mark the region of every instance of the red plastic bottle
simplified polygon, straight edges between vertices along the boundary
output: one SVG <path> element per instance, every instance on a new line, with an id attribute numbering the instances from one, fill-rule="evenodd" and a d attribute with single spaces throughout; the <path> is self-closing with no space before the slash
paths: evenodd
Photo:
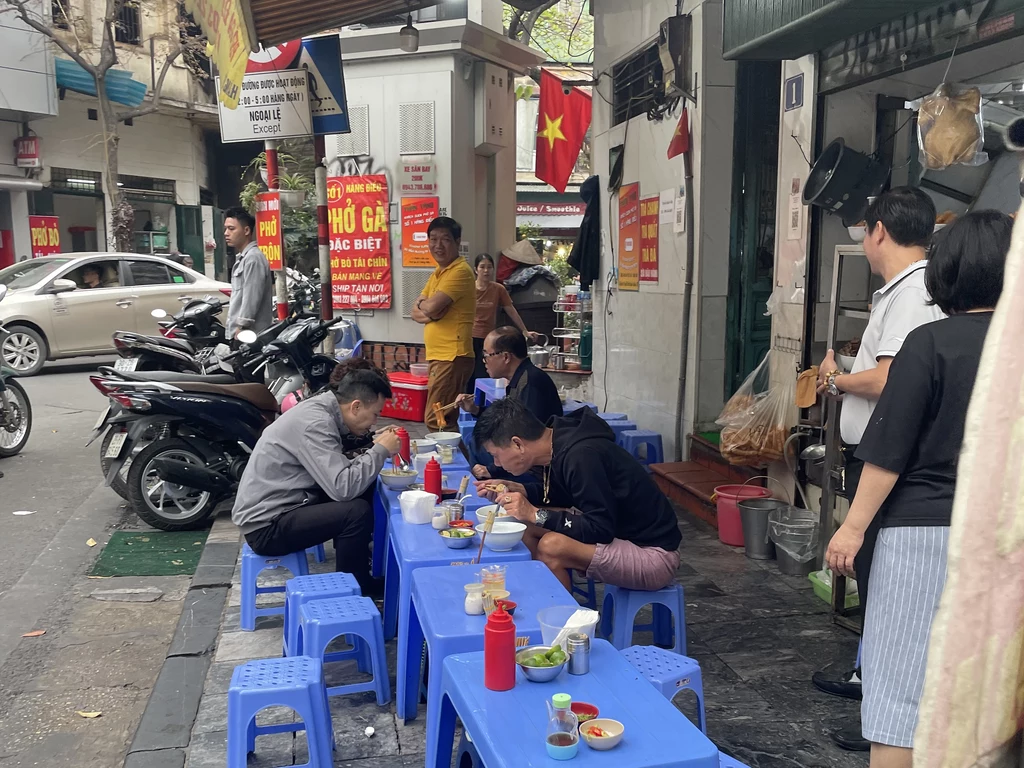
<path id="1" fill-rule="evenodd" d="M 410 454 L 410 438 L 409 434 L 405 428 L 400 427 L 395 431 L 400 441 L 400 448 L 399 453 L 405 462 L 407 463 L 411 461 Z"/>
<path id="2" fill-rule="evenodd" d="M 515 684 L 515 644 L 516 628 L 511 616 L 502 608 L 498 608 L 488 618 L 484 631 L 484 659 L 485 687 L 491 690 L 500 691 L 511 690 Z"/>
<path id="3" fill-rule="evenodd" d="M 438 505 L 442 498 L 442 481 L 440 464 L 432 457 L 424 469 L 424 490 L 429 493 L 433 493 L 436 497 Z"/>

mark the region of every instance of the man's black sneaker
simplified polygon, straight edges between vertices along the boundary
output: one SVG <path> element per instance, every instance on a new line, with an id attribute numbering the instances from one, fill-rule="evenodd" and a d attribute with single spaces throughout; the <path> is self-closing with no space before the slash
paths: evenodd
<path id="1" fill-rule="evenodd" d="M 812 677 L 812 682 L 818 689 L 827 694 L 858 700 L 862 700 L 862 685 L 859 670 L 853 670 L 835 679 L 823 671 L 815 672 Z"/>
<path id="2" fill-rule="evenodd" d="M 841 730 L 833 732 L 831 736 L 834 743 L 841 748 L 848 751 L 859 752 L 866 752 L 870 751 L 870 742 L 863 738 L 859 724 L 856 726 L 850 726 Z"/>

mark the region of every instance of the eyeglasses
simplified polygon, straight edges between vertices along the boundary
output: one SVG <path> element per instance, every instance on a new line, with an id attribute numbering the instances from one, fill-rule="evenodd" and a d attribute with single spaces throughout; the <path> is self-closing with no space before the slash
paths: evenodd
<path id="1" fill-rule="evenodd" d="M 504 352 L 496 351 L 497 352 L 486 353 L 486 351 L 483 355 L 483 359 L 485 359 L 485 360 L 497 355 L 504 354 Z"/>

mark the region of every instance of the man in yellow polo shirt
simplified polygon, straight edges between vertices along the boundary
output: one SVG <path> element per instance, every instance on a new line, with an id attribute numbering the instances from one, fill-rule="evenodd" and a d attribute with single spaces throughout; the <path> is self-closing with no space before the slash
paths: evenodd
<path id="1" fill-rule="evenodd" d="M 450 217 L 437 217 L 428 227 L 429 250 L 438 265 L 412 309 L 412 318 L 424 326 L 424 339 L 429 367 L 429 376 L 425 422 L 432 429 L 439 430 L 454 425 L 458 417 L 458 409 L 453 409 L 447 416 L 448 424 L 438 424 L 432 410 L 433 403 L 450 404 L 462 393 L 475 366 L 472 338 L 476 297 L 475 278 L 472 268 L 458 253 L 463 227 Z"/>

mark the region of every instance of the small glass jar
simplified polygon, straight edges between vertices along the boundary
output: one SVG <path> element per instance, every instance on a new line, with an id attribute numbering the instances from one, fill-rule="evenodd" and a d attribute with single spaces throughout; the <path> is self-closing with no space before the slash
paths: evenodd
<path id="1" fill-rule="evenodd" d="M 453 446 L 449 445 L 442 445 L 444 444 L 438 446 L 438 450 L 443 464 L 449 464 L 453 462 L 454 458 L 454 453 Z"/>
<path id="2" fill-rule="evenodd" d="M 464 606 L 465 613 L 469 615 L 481 615 L 484 613 L 483 596 L 483 583 L 471 583 L 465 585 L 465 593 L 466 591 Z"/>
<path id="3" fill-rule="evenodd" d="M 502 591 L 506 590 L 506 583 L 505 579 L 506 569 L 505 565 L 492 565 L 484 567 L 481 571 L 481 576 L 484 592 Z"/>
<path id="4" fill-rule="evenodd" d="M 450 520 L 448 508 L 444 506 L 435 506 L 431 518 L 432 527 L 436 530 L 444 530 L 448 528 Z"/>

